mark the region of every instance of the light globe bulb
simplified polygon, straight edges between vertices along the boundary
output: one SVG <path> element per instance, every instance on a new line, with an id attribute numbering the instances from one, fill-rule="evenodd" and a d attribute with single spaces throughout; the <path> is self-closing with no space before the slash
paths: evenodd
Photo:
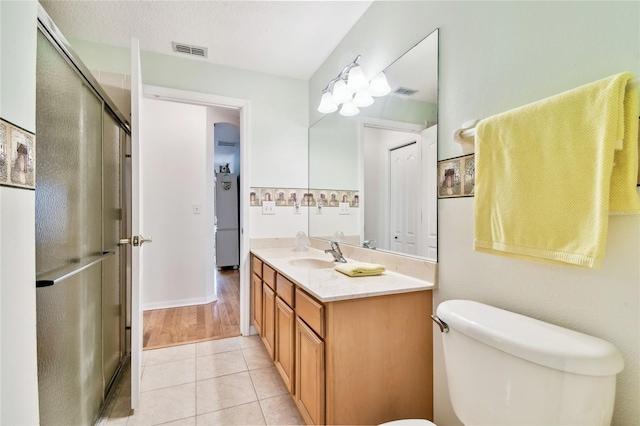
<path id="1" fill-rule="evenodd" d="M 374 100 L 368 92 L 368 90 L 361 90 L 356 93 L 352 102 L 358 107 L 363 108 L 361 107 L 366 107 L 372 105 L 374 102 Z"/>
<path id="2" fill-rule="evenodd" d="M 353 102 L 349 101 L 349 102 L 344 103 L 340 110 L 340 115 L 345 116 L 354 116 L 358 114 L 359 113 L 359 109 Z"/>
<path id="3" fill-rule="evenodd" d="M 379 74 L 375 76 L 373 80 L 372 80 L 368 89 L 370 95 L 376 97 L 384 96 L 388 94 L 391 90 L 386 78 L 384 72 L 380 72 Z"/>
<path id="4" fill-rule="evenodd" d="M 322 96 L 319 106 L 317 110 L 321 113 L 330 113 L 335 112 L 338 108 L 337 104 L 333 101 L 331 93 L 325 92 Z"/>
<path id="5" fill-rule="evenodd" d="M 368 87 L 369 83 L 364 74 L 360 66 L 356 65 L 357 66 L 352 67 L 348 73 L 347 84 L 347 89 L 352 93 L 359 91 Z"/>
<path id="6" fill-rule="evenodd" d="M 334 103 L 338 105 L 349 101 L 353 98 L 347 87 L 347 85 L 344 80 L 339 80 L 333 85 L 332 98 Z"/>

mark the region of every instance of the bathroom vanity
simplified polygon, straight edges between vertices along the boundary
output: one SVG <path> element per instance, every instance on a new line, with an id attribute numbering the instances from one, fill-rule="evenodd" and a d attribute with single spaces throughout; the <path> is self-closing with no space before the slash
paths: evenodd
<path id="1" fill-rule="evenodd" d="M 335 271 L 329 257 L 320 251 L 295 252 L 290 248 L 252 248 L 251 313 L 252 321 L 283 380 L 307 424 L 377 424 L 402 418 L 433 419 L 432 376 L 432 295 L 433 283 L 388 271 L 381 276 L 352 278 Z"/>

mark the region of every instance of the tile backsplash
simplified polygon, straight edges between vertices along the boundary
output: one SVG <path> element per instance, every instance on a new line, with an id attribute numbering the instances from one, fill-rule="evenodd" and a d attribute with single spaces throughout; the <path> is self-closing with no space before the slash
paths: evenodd
<path id="1" fill-rule="evenodd" d="M 319 189 L 295 188 L 254 187 L 251 187 L 249 198 L 250 206 L 261 206 L 263 201 L 275 201 L 275 206 L 292 206 L 299 202 L 301 206 L 317 206 L 320 202 L 323 207 L 338 207 L 340 203 L 349 203 L 350 207 L 355 208 L 359 207 L 359 191 L 353 190 Z"/>

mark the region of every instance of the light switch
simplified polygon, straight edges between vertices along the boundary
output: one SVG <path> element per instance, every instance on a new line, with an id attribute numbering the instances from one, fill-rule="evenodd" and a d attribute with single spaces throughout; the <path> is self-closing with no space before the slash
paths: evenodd
<path id="1" fill-rule="evenodd" d="M 201 205 L 199 204 L 193 204 L 193 214 L 200 214 L 201 212 Z"/>
<path id="2" fill-rule="evenodd" d="M 263 201 L 262 204 L 262 214 L 265 215 L 274 215 L 275 213 L 275 201 Z"/>
<path id="3" fill-rule="evenodd" d="M 349 211 L 350 204 L 347 202 L 340 202 L 339 205 L 339 215 L 348 215 L 350 214 Z"/>
<path id="4" fill-rule="evenodd" d="M 316 208 L 316 214 L 322 214 L 323 207 L 322 203 L 317 203 Z"/>

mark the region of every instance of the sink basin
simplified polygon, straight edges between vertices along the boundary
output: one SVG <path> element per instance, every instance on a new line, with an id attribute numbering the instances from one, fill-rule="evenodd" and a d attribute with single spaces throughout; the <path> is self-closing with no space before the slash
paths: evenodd
<path id="1" fill-rule="evenodd" d="M 335 264 L 334 262 L 320 259 L 312 258 L 296 258 L 298 259 L 293 259 L 288 262 L 291 266 L 310 269 L 323 269 L 334 268 Z"/>

